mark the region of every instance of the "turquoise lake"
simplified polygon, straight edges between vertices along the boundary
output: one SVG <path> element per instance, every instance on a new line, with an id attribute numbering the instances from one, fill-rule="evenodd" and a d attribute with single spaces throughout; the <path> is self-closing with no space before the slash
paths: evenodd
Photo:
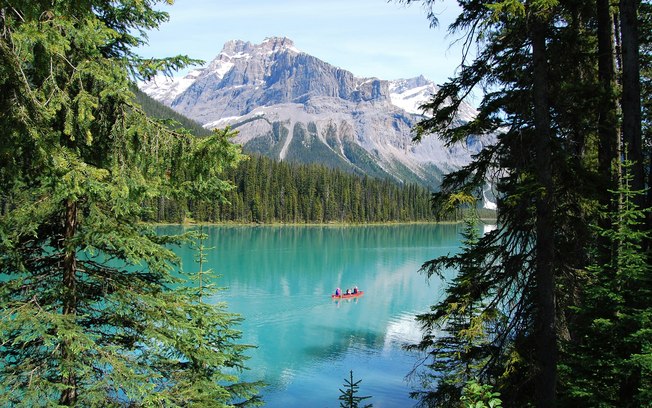
<path id="1" fill-rule="evenodd" d="M 419 354 L 405 352 L 401 346 L 420 340 L 419 326 L 413 321 L 416 314 L 424 312 L 442 296 L 441 283 L 434 277 L 429 280 L 418 270 L 424 261 L 459 250 L 461 224 L 419 224 L 380 226 L 261 226 L 251 227 L 211 226 L 203 228 L 208 235 L 206 246 L 212 248 L 207 255 L 207 266 L 218 275 L 216 285 L 227 288 L 211 300 L 226 301 L 230 311 L 241 314 L 245 321 L 238 327 L 243 333 L 242 343 L 256 345 L 247 364 L 250 369 L 242 376 L 247 380 L 264 380 L 269 385 L 262 392 L 267 407 L 339 407 L 339 390 L 352 369 L 356 380 L 361 379 L 359 396 L 372 395 L 368 402 L 377 408 L 413 406 L 416 402 L 408 397 L 412 385 L 405 379 L 420 358 Z M 337 286 L 345 290 L 356 285 L 365 293 L 358 299 L 335 301 L 330 296 Z M 185 269 L 196 270 L 193 260 L 194 254 L 190 249 L 178 249 Z M 182 227 L 163 227 L 164 232 L 177 232 Z"/>

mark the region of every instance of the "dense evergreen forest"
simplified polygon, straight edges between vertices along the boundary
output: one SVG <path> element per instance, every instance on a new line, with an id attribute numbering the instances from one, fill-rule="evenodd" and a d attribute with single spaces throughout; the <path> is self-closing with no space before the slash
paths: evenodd
<path id="1" fill-rule="evenodd" d="M 479 237 L 470 219 L 461 253 L 426 261 L 421 271 L 429 276 L 450 277 L 451 266 L 459 272 L 447 281 L 446 294 L 428 312 L 417 317 L 423 327 L 423 339 L 410 347 L 429 355 L 415 374 L 421 387 L 413 395 L 423 407 L 471 406 L 488 406 L 498 393 L 504 407 L 644 407 L 652 402 L 652 109 L 652 8 L 649 0 L 513 1 L 458 1 L 462 10 L 448 31 L 469 47 L 458 72 L 444 84 L 425 108 L 433 115 L 419 123 L 419 137 L 440 137 L 452 145 L 469 137 L 497 136 L 497 142 L 481 151 L 469 165 L 446 176 L 434 203 L 442 212 L 461 202 L 474 202 L 487 178 L 495 181 L 497 192 L 497 229 Z M 458 104 L 478 88 L 484 92 L 477 117 L 467 124 L 450 124 Z M 405 1 L 435 9 L 438 1 Z M 427 14 L 433 25 L 437 24 L 437 12 Z"/>
<path id="2" fill-rule="evenodd" d="M 206 129 L 198 123 L 178 113 L 172 109 L 155 100 L 140 90 L 137 86 L 133 85 L 131 89 L 135 96 L 135 100 L 150 117 L 168 121 L 168 125 L 175 129 L 186 129 L 193 135 L 200 137 L 206 137 L 212 134 L 211 130 Z"/>
<path id="3" fill-rule="evenodd" d="M 182 202 L 164 199 L 152 200 L 148 203 L 153 209 L 151 220 L 159 222 L 183 222 L 189 219 L 206 222 L 267 223 L 327 223 L 332 222 L 347 223 L 435 221 L 435 215 L 431 207 L 431 194 L 427 189 L 414 185 L 400 185 L 391 181 L 364 177 L 318 165 L 303 165 L 276 161 L 260 156 L 252 156 L 234 168 L 225 172 L 224 178 L 234 184 L 233 189 L 225 193 L 223 199 L 209 202 L 192 200 Z M 448 217 L 461 219 L 461 211 Z M 483 211 L 484 216 L 491 217 L 493 212 Z"/>

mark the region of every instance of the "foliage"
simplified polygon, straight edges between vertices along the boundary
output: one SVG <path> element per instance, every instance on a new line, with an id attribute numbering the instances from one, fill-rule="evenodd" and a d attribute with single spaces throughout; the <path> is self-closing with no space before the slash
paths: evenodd
<path id="1" fill-rule="evenodd" d="M 508 356 L 503 354 L 502 350 L 507 340 L 505 332 L 509 316 L 505 311 L 503 300 L 487 289 L 491 275 L 483 261 L 483 255 L 476 252 L 476 248 L 488 241 L 487 236 L 483 237 L 478 236 L 477 219 L 468 218 L 463 233 L 462 250 L 459 254 L 439 258 L 425 263 L 422 268 L 428 275 L 437 274 L 444 282 L 446 277 L 445 271 L 454 266 L 458 268 L 458 272 L 447 286 L 444 299 L 431 308 L 430 312 L 418 315 L 417 320 L 423 328 L 424 336 L 418 344 L 410 345 L 408 349 L 427 351 L 427 366 L 430 370 L 416 373 L 424 387 L 436 382 L 437 388 L 412 392 L 412 397 L 419 399 L 423 406 L 454 406 L 464 395 L 464 386 L 477 379 L 488 381 L 501 376 L 502 371 L 488 367 L 506 363 Z M 489 235 L 497 233 L 493 230 Z"/>
<path id="2" fill-rule="evenodd" d="M 243 320 L 239 315 L 227 312 L 225 302 L 214 302 L 220 289 L 215 284 L 217 277 L 211 269 L 205 270 L 206 251 L 213 249 L 205 247 L 204 243 L 207 236 L 201 227 L 193 236 L 191 243 L 196 252 L 195 259 L 199 268 L 177 292 L 179 301 L 187 304 L 186 317 L 187 321 L 186 326 L 182 332 L 188 343 L 194 350 L 189 360 L 183 362 L 184 369 L 176 371 L 169 376 L 174 379 L 174 388 L 171 393 L 174 397 L 174 404 L 181 406 L 213 406 L 221 402 L 226 403 L 233 401 L 239 402 L 246 401 L 247 406 L 258 406 L 263 404 L 256 392 L 264 385 L 260 382 L 248 383 L 238 382 L 237 372 L 246 369 L 244 364 L 247 358 L 244 353 L 252 346 L 237 344 L 242 334 L 233 328 Z M 214 301 L 207 302 L 208 298 Z"/>
<path id="3" fill-rule="evenodd" d="M 354 381 L 353 376 L 352 369 L 350 372 L 350 378 L 344 380 L 344 389 L 339 389 L 341 394 L 339 397 L 340 403 L 340 407 L 345 408 L 358 408 L 360 403 L 366 399 L 372 398 L 369 396 L 365 396 L 361 397 L 357 395 L 359 391 L 359 385 L 362 380 Z M 374 404 L 366 404 L 363 408 L 371 408 Z"/>
<path id="4" fill-rule="evenodd" d="M 431 209 L 430 199 L 431 193 L 426 189 L 413 184 L 399 185 L 391 181 L 359 176 L 318 165 L 300 165 L 284 161 L 280 162 L 261 156 L 252 156 L 233 169 L 225 172 L 224 177 L 236 187 L 226 193 L 223 200 L 202 201 L 193 199 L 185 201 L 152 199 L 148 203 L 153 208 L 151 221 L 180 222 L 187 218 L 207 222 L 274 223 L 318 223 L 413 222 L 434 221 L 438 219 Z M 467 210 L 463 210 L 443 218 L 445 220 L 458 220 Z M 487 218 L 495 217 L 494 211 L 474 209 Z"/>
<path id="5" fill-rule="evenodd" d="M 630 336 L 650 317 L 629 304 L 638 302 L 614 271 L 613 265 L 624 253 L 613 237 L 596 232 L 592 226 L 599 225 L 602 231 L 614 231 L 629 211 L 615 200 L 610 205 L 607 190 L 615 190 L 625 150 L 637 161 L 633 171 L 633 190 L 643 189 L 641 165 L 649 170 L 650 151 L 648 113 L 649 87 L 649 30 L 639 32 L 640 48 L 631 41 L 638 24 L 649 28 L 649 1 L 639 7 L 639 20 L 618 20 L 631 2 L 622 1 L 617 12 L 608 1 L 543 1 L 461 1 L 461 12 L 449 31 L 463 36 L 464 58 L 457 72 L 423 108 L 432 115 L 417 126 L 417 139 L 436 133 L 449 145 L 485 135 L 495 135 L 497 142 L 481 151 L 468 166 L 445 177 L 441 190 L 433 196 L 436 207 L 444 210 L 462 196 L 480 197 L 485 183 L 490 179 L 497 187 L 498 229 L 467 243 L 460 255 L 448 255 L 426 263 L 422 270 L 431 276 L 452 269 L 459 273 L 446 289 L 446 297 L 419 318 L 424 328 L 422 341 L 412 347 L 428 353 L 419 375 L 422 389 L 414 394 L 423 406 L 454 406 L 459 400 L 463 386 L 471 377 L 496 386 L 507 406 L 555 406 L 557 397 L 579 392 L 597 376 L 610 383 L 601 401 L 591 400 L 590 404 L 633 406 L 641 402 L 639 391 L 647 388 L 645 343 Z M 565 349 L 558 360 L 560 346 L 571 348 L 588 342 L 584 335 L 591 333 L 581 321 L 594 316 L 590 304 L 608 307 L 602 313 L 620 316 L 614 321 L 600 317 L 601 339 L 609 332 L 612 338 L 622 339 L 594 349 L 611 348 L 605 361 L 581 346 L 571 361 Z M 484 92 L 476 119 L 462 125 L 452 120 L 459 104 L 477 88 Z M 641 231 L 640 246 L 630 250 L 638 256 L 638 271 L 649 270 L 651 216 L 627 232 Z M 632 57 L 640 52 L 643 94 L 639 96 L 631 80 L 621 88 L 618 75 L 631 74 Z M 649 273 L 631 273 L 632 284 L 649 288 Z M 652 206 L 650 189 L 646 198 L 636 196 L 638 209 Z M 599 282 L 605 300 L 597 304 L 597 294 L 588 283 Z M 610 394 L 617 385 L 625 385 L 617 403 Z M 584 371 L 581 361 L 593 358 L 596 369 Z M 621 48 L 613 48 L 625 36 L 629 42 Z M 641 143 L 640 128 L 644 128 L 647 144 Z M 432 11 L 434 1 L 420 1 Z M 603 217 L 601 207 L 608 208 L 611 217 Z M 557 363 L 566 371 L 557 378 Z M 624 343 L 635 346 L 626 353 Z M 476 44 L 473 59 L 469 49 Z M 636 101 L 644 101 L 637 112 Z M 634 368 L 632 359 L 641 364 Z"/>
<path id="6" fill-rule="evenodd" d="M 498 408 L 502 407 L 502 403 L 499 398 L 500 394 L 492 391 L 493 387 L 486 384 L 480 384 L 474 381 L 470 381 L 464 387 L 461 399 L 460 399 L 463 404 L 464 408 Z"/>
<path id="7" fill-rule="evenodd" d="M 650 402 L 652 385 L 652 314 L 649 301 L 652 297 L 652 269 L 642 249 L 643 241 L 649 237 L 650 231 L 642 229 L 649 208 L 643 210 L 636 207 L 636 196 L 643 195 L 643 191 L 631 191 L 631 161 L 622 164 L 625 172 L 620 188 L 611 192 L 615 200 L 621 200 L 620 208 L 604 215 L 614 221 L 609 229 L 595 227 L 597 233 L 607 239 L 608 248 L 613 248 L 614 255 L 608 263 L 595 263 L 587 267 L 584 283 L 585 288 L 583 302 L 576 307 L 576 341 L 567 342 L 566 347 L 568 355 L 564 367 L 564 379 L 568 386 L 567 398 L 569 403 L 587 406 L 644 406 Z"/>
<path id="8" fill-rule="evenodd" d="M 151 98 L 135 86 L 134 85 L 133 90 L 137 102 L 148 116 L 166 121 L 166 124 L 172 125 L 174 129 L 188 129 L 193 135 L 205 137 L 211 135 L 212 131 L 205 128 L 198 123 L 186 117 L 163 104 Z"/>
<path id="9" fill-rule="evenodd" d="M 134 100 L 132 78 L 148 78 L 157 71 L 168 71 L 194 61 L 182 56 L 158 60 L 143 60 L 130 50 L 146 40 L 145 33 L 167 19 L 167 14 L 154 8 L 158 1 L 27 1 L 3 2 L 0 11 L 0 162 L 0 339 L 0 357 L 0 406 L 197 406 L 208 397 L 217 405 L 256 403 L 256 384 L 238 383 L 236 373 L 243 366 L 245 346 L 235 344 L 239 334 L 230 327 L 238 319 L 206 304 L 180 289 L 184 279 L 172 274 L 179 260 L 166 245 L 181 244 L 187 237 L 162 237 L 140 221 L 147 215 L 142 203 L 155 197 L 215 199 L 231 188 L 219 175 L 240 160 L 239 148 L 229 143 L 227 130 L 199 140 L 185 131 L 168 129 L 162 122 L 147 117 Z"/>

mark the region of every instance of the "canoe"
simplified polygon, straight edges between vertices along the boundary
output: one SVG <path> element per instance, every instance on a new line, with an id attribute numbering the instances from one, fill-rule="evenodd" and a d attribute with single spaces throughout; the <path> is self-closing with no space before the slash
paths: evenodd
<path id="1" fill-rule="evenodd" d="M 363 295 L 364 293 L 364 291 L 358 291 L 357 293 L 353 293 L 346 295 L 348 294 L 343 294 L 339 296 L 333 294 L 331 295 L 332 299 L 346 299 L 358 297 Z"/>

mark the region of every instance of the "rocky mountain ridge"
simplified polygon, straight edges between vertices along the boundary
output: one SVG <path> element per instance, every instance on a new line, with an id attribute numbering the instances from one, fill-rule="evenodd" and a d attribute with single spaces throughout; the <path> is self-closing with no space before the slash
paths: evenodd
<path id="1" fill-rule="evenodd" d="M 241 143 L 246 151 L 264 154 L 271 157 L 299 162 L 317 162 L 376 177 L 389 177 L 401 182 L 415 182 L 436 189 L 442 175 L 463 165 L 483 146 L 481 140 L 471 140 L 466 146 L 444 147 L 437 137 L 432 136 L 417 144 L 412 142 L 412 127 L 423 117 L 419 108 L 437 89 L 433 82 L 421 77 L 391 81 L 374 78 L 358 78 L 351 73 L 298 50 L 290 39 L 274 37 L 257 44 L 236 40 L 227 42 L 217 57 L 204 67 L 188 73 L 185 77 L 172 80 L 157 79 L 141 85 L 141 89 L 149 95 L 209 128 L 231 126 L 240 132 L 235 142 Z M 465 106 L 457 120 L 470 120 L 476 112 L 471 106 Z"/>

